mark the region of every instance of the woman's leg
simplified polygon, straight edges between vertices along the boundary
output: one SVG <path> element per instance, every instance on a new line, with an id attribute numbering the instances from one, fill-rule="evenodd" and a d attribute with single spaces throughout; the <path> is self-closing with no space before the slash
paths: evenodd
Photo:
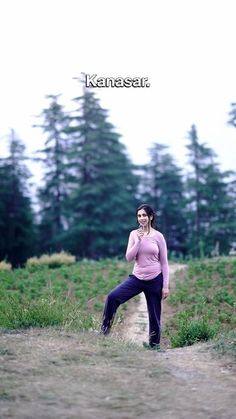
<path id="1" fill-rule="evenodd" d="M 161 329 L 161 310 L 162 296 L 163 278 L 161 273 L 158 277 L 151 281 L 147 281 L 144 293 L 146 298 L 149 318 L 149 346 L 154 347 L 160 343 Z"/>
<path id="2" fill-rule="evenodd" d="M 137 295 L 143 291 L 142 286 L 139 279 L 130 274 L 129 278 L 115 288 L 108 294 L 105 305 L 103 315 L 102 323 L 101 328 L 101 332 L 105 335 L 109 334 L 111 328 L 113 323 L 116 312 L 120 304 L 123 304 L 131 298 Z"/>

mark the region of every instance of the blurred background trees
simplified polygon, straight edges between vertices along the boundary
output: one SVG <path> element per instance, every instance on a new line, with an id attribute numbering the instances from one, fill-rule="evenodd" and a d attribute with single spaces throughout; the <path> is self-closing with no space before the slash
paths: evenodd
<path id="1" fill-rule="evenodd" d="M 186 240 L 187 229 L 186 220 L 186 204 L 184 180 L 182 170 L 176 164 L 173 158 L 168 151 L 168 147 L 162 144 L 154 143 L 149 152 L 149 163 L 143 166 L 139 192 L 140 190 L 139 199 L 148 203 L 157 210 L 157 226 L 168 239 L 168 247 L 178 255 L 187 255 Z"/>
<path id="2" fill-rule="evenodd" d="M 31 256 L 63 250 L 71 252 L 79 258 L 90 258 L 94 259 L 117 256 L 124 257 L 129 231 L 137 227 L 135 216 L 137 205 L 147 202 L 157 211 L 157 228 L 165 235 L 170 254 L 177 257 L 191 257 L 210 256 L 216 253 L 227 254 L 236 241 L 236 179 L 235 172 L 230 171 L 224 172 L 220 170 L 215 152 L 199 140 L 196 125 L 190 127 L 186 148 L 188 155 L 188 167 L 179 168 L 166 145 L 154 142 L 149 151 L 149 160 L 147 164 L 138 166 L 133 164 L 119 135 L 109 120 L 108 111 L 102 108 L 93 90 L 83 88 L 82 94 L 73 98 L 74 110 L 69 112 L 60 103 L 60 95 L 47 96 L 48 104 L 39 117 L 39 123 L 44 141 L 44 148 L 38 151 L 36 160 L 42 165 L 43 177 L 36 194 L 37 206 L 33 208 L 35 197 L 30 190 L 30 173 L 26 164 L 25 147 L 12 130 L 9 136 L 8 156 L 0 159 L 0 260 L 4 259 L 19 267 Z M 229 114 L 229 124 L 236 126 L 236 110 L 234 103 Z"/>
<path id="3" fill-rule="evenodd" d="M 35 231 L 34 228 L 35 223 L 31 203 L 27 182 L 31 175 L 25 163 L 26 158 L 24 154 L 26 148 L 21 141 L 12 130 L 9 136 L 8 143 L 8 157 L 0 159 L 0 260 L 7 259 L 14 267 L 19 264 L 23 264 L 26 259 L 35 251 L 34 246 Z"/>

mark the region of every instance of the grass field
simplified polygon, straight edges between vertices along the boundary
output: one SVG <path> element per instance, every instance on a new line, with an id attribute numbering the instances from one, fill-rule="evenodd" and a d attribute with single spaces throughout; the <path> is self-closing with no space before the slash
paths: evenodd
<path id="1" fill-rule="evenodd" d="M 29 327 L 40 327 L 61 325 L 86 330 L 96 327 L 96 323 L 100 320 L 106 294 L 114 287 L 120 283 L 130 272 L 130 265 L 124 262 L 113 259 L 98 261 L 82 261 L 69 266 L 63 266 L 56 268 L 49 268 L 44 266 L 40 266 L 36 269 L 17 269 L 13 271 L 0 271 L 0 328 L 11 329 L 15 329 Z M 120 310 L 120 316 L 122 316 L 122 310 Z"/>
<path id="2" fill-rule="evenodd" d="M 93 261 L 86 260 L 75 263 L 70 266 L 51 267 L 39 266 L 11 271 L 0 271 L 0 329 L 15 329 L 31 327 L 40 327 L 57 326 L 80 330 L 92 330 L 98 328 L 106 295 L 114 287 L 127 277 L 133 267 L 128 262 L 112 259 Z M 199 341 L 206 341 L 225 332 L 235 329 L 236 323 L 236 258 L 219 258 L 217 259 L 201 260 L 189 262 L 188 267 L 177 275 L 175 289 L 171 290 L 168 300 L 168 305 L 172 307 L 173 315 L 165 325 L 164 333 L 170 337 L 172 347 L 187 346 Z M 121 321 L 126 304 L 119 309 L 116 321 Z"/>
<path id="3" fill-rule="evenodd" d="M 218 335 L 235 329 L 236 323 L 236 259 L 231 258 L 206 259 L 206 260 L 190 262 L 187 269 L 180 272 L 176 282 L 176 286 L 168 300 L 168 304 L 172 306 L 173 310 L 173 315 L 166 325 L 166 332 L 171 338 L 171 342 L 173 347 L 189 345 L 197 341 L 206 341 Z"/>
<path id="4" fill-rule="evenodd" d="M 165 333 L 169 334 L 173 348 L 163 352 L 151 351 L 116 336 L 104 337 L 96 333 L 106 294 L 130 273 L 130 265 L 116 259 L 97 262 L 83 261 L 71 265 L 51 268 L 28 269 L 0 272 L 0 418 L 32 419 L 79 418 L 131 419 L 135 417 L 170 419 L 188 419 L 192 417 L 197 419 L 214 418 L 226 419 L 233 418 L 236 407 L 235 393 L 236 349 L 235 316 L 235 299 L 236 259 L 221 258 L 217 260 L 192 261 L 187 268 L 176 275 L 176 287 L 172 288 L 168 303 L 172 314 L 165 326 Z"/>

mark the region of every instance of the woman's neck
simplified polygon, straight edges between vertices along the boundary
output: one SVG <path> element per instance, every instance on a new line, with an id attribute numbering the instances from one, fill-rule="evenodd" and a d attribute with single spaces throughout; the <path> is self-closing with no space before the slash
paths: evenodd
<path id="1" fill-rule="evenodd" d="M 145 226 L 143 230 L 146 235 L 149 235 L 151 231 L 151 227 L 152 226 L 149 225 Z"/>

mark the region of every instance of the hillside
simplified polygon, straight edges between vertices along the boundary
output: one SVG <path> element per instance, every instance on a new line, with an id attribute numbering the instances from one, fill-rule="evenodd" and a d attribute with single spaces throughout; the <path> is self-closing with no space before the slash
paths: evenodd
<path id="1" fill-rule="evenodd" d="M 107 338 L 97 334 L 93 328 L 98 325 L 92 316 L 89 321 L 82 315 L 80 323 L 74 319 L 69 323 L 63 323 L 66 317 L 57 317 L 58 323 L 52 327 L 26 327 L 26 319 L 44 321 L 50 319 L 50 309 L 43 318 L 41 310 L 32 310 L 47 292 L 50 284 L 50 296 L 57 294 L 54 298 L 61 302 L 65 301 L 72 309 L 76 301 L 76 290 L 84 288 L 82 284 L 83 271 L 81 266 L 30 273 L 23 270 L 5 275 L 1 272 L 1 292 L 6 298 L 1 300 L 1 311 L 10 304 L 9 295 L 14 295 L 16 307 L 18 311 L 26 299 L 31 302 L 26 308 L 26 315 L 21 317 L 25 328 L 16 327 L 16 316 L 11 329 L 2 328 L 0 339 L 0 418 L 7 418 L 117 418 L 127 419 L 137 417 L 169 419 L 209 418 L 226 419 L 233 418 L 236 407 L 235 394 L 235 305 L 233 301 L 235 297 L 235 259 L 222 259 L 192 263 L 187 268 L 177 273 L 172 266 L 172 278 L 171 298 L 165 304 L 163 311 L 164 330 L 163 343 L 166 350 L 162 352 L 148 351 L 137 342 L 133 342 L 129 333 L 125 338 L 119 333 L 133 309 L 139 307 L 140 300 L 133 300 L 120 315 L 112 336 Z M 87 264 L 85 269 L 92 284 L 102 283 L 95 298 L 91 285 L 86 291 L 90 296 L 72 313 L 92 315 L 98 320 L 101 314 L 101 309 L 97 302 L 102 305 L 105 295 L 101 290 L 105 285 L 110 288 L 109 279 L 119 281 L 127 268 L 123 263 L 112 261 Z M 207 320 L 211 331 L 215 330 L 215 337 L 203 343 L 199 342 L 189 346 L 173 348 L 172 336 L 182 339 L 192 337 L 199 338 L 199 329 L 194 329 L 193 325 L 200 324 L 200 331 L 205 331 L 204 326 Z M 56 318 L 53 306 L 43 302 L 45 308 L 51 307 L 51 314 Z M 20 284 L 28 287 L 23 299 Z M 75 282 L 80 271 L 80 285 Z M 198 323 L 201 319 L 204 312 L 204 323 Z M 199 305 L 202 299 L 205 295 L 204 304 Z M 15 317 L 10 313 L 9 322 Z M 221 325 L 217 331 L 216 325 Z M 0 318 L 5 321 L 3 314 Z"/>

